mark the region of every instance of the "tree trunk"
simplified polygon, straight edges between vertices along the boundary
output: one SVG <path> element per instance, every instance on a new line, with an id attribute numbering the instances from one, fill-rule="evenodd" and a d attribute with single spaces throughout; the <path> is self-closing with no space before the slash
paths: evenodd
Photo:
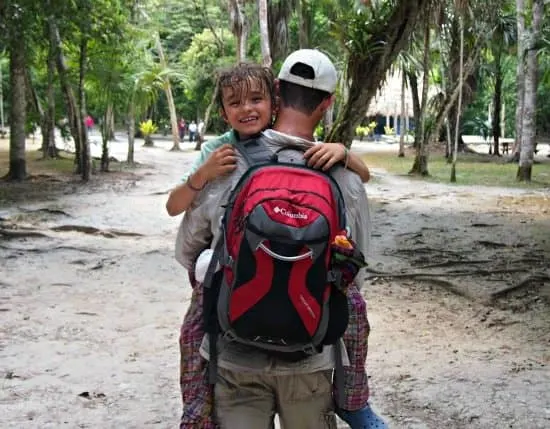
<path id="1" fill-rule="evenodd" d="M 298 0 L 296 3 L 296 15 L 298 19 L 298 35 L 299 49 L 304 49 L 309 47 L 309 38 L 308 23 L 309 13 L 306 14 L 306 10 L 309 8 L 305 0 Z"/>
<path id="2" fill-rule="evenodd" d="M 325 112 L 323 116 L 323 121 L 324 125 L 323 136 L 327 136 L 332 128 L 334 120 L 333 121 L 334 114 L 334 110 L 335 106 L 333 102 L 328 109 Z M 351 147 L 351 141 L 350 144 L 348 147 Z"/>
<path id="3" fill-rule="evenodd" d="M 49 154 L 48 149 L 49 146 L 48 123 L 46 116 L 37 92 L 33 85 L 30 71 L 27 66 L 25 73 L 26 86 L 29 97 L 32 102 L 33 108 L 39 119 L 42 141 L 41 149 L 43 153 L 43 158 L 47 158 Z M 51 157 L 55 157 L 55 151 Z"/>
<path id="4" fill-rule="evenodd" d="M 516 0 L 517 38 L 517 56 L 516 83 L 517 102 L 515 116 L 515 139 L 511 154 L 510 161 L 519 161 L 519 156 L 522 137 L 523 115 L 525 95 L 525 16 L 524 17 L 525 9 L 524 0 Z"/>
<path id="5" fill-rule="evenodd" d="M 502 107 L 502 94 L 503 80 L 500 51 L 495 57 L 494 61 L 495 63 L 495 84 L 493 100 L 492 129 L 492 133 L 494 145 L 493 155 L 500 156 L 499 145 L 500 131 L 501 133 L 500 122 Z"/>
<path id="6" fill-rule="evenodd" d="M 73 90 L 69 82 L 68 74 L 68 70 L 63 53 L 61 41 L 55 17 L 51 14 L 48 19 L 50 43 L 55 52 L 55 57 L 60 83 L 67 109 L 69 127 L 74 141 L 75 153 L 75 165 L 77 174 L 82 174 L 81 150 L 82 146 L 81 139 L 82 131 L 81 129 L 83 125 L 80 117 L 76 99 L 74 95 Z"/>
<path id="7" fill-rule="evenodd" d="M 164 80 L 164 88 L 167 100 L 170 117 L 171 129 L 173 141 L 173 145 L 170 151 L 180 151 L 177 115 L 169 77 L 165 75 Z M 157 32 L 156 39 L 156 43 L 160 61 L 163 69 L 167 69 L 168 65 L 160 38 L 159 34 Z"/>
<path id="8" fill-rule="evenodd" d="M 113 104 L 109 103 L 106 110 L 101 126 L 102 144 L 102 151 L 100 167 L 100 171 L 105 172 L 109 172 L 109 165 L 110 159 L 109 152 L 109 148 L 108 144 L 112 126 L 111 122 L 113 117 Z"/>
<path id="9" fill-rule="evenodd" d="M 527 50 L 526 58 L 525 81 L 525 88 L 522 129 L 520 155 L 517 177 L 519 181 L 531 182 L 532 169 L 536 139 L 536 117 L 537 95 L 537 75 L 538 71 L 537 46 L 540 36 L 540 30 L 544 5 L 544 0 L 534 0 L 533 3 L 531 30 L 530 45 Z"/>
<path id="10" fill-rule="evenodd" d="M 26 85 L 25 72 L 26 74 L 25 41 L 22 32 L 22 27 L 16 18 L 12 24 L 9 48 L 10 60 L 10 129 L 9 152 L 9 170 L 7 176 L 9 180 L 21 181 L 27 178 L 25 151 L 26 147 L 26 133 L 25 129 L 26 119 Z"/>
<path id="11" fill-rule="evenodd" d="M 48 50 L 47 71 L 47 111 L 46 115 L 47 119 L 48 147 L 43 149 L 45 155 L 54 156 L 58 156 L 55 138 L 56 109 L 55 98 L 55 88 L 54 84 L 55 68 L 55 55 L 54 48 L 50 45 Z"/>
<path id="12" fill-rule="evenodd" d="M 204 140 L 204 136 L 209 125 L 210 118 L 212 110 L 216 104 L 216 95 L 218 92 L 218 84 L 216 81 L 216 86 L 213 93 L 209 104 L 205 112 L 204 125 L 199 133 L 197 129 L 198 136 L 194 150 L 201 150 L 201 146 Z"/>
<path id="13" fill-rule="evenodd" d="M 135 122 L 136 124 L 135 115 L 135 105 L 133 99 L 129 104 L 127 119 L 128 125 L 128 146 L 127 163 L 133 165 L 135 161 L 134 159 L 135 139 Z"/>
<path id="14" fill-rule="evenodd" d="M 402 71 L 402 76 L 401 99 L 401 104 L 400 127 L 400 135 L 399 146 L 398 157 L 405 157 L 405 150 L 404 152 L 406 129 L 405 131 L 405 126 L 406 122 L 405 117 L 407 115 L 406 110 L 406 105 L 405 101 L 406 83 L 407 82 L 406 75 L 404 71 Z"/>
<path id="15" fill-rule="evenodd" d="M 420 144 L 420 137 L 419 128 L 421 117 L 421 109 L 419 93 L 418 88 L 418 83 L 417 76 L 412 73 L 408 74 L 408 78 L 411 92 L 413 107 L 413 111 L 415 130 L 414 140 L 413 144 L 413 148 L 418 148 Z"/>
<path id="16" fill-rule="evenodd" d="M 84 124 L 84 119 L 87 115 L 84 84 L 86 71 L 88 38 L 84 34 L 81 39 L 80 47 L 79 70 L 79 84 L 78 89 L 80 108 L 78 118 L 80 133 L 81 173 L 82 180 L 85 182 L 89 181 L 91 173 L 91 156 L 87 128 Z"/>
<path id="17" fill-rule="evenodd" d="M 426 18 L 424 33 L 424 40 L 423 47 L 424 51 L 423 56 L 423 85 L 422 90 L 420 134 L 419 141 L 419 146 L 416 150 L 414 162 L 409 174 L 414 174 L 428 177 L 429 173 L 428 169 L 427 150 L 429 136 L 427 132 L 427 115 L 428 93 L 429 84 L 430 62 L 430 20 Z"/>
<path id="18" fill-rule="evenodd" d="M 237 63 L 246 61 L 246 57 L 248 33 L 248 25 L 244 9 L 244 0 L 230 0 L 230 10 L 232 25 L 232 31 L 236 38 L 237 42 Z"/>
<path id="19" fill-rule="evenodd" d="M 356 127 L 364 118 L 371 100 L 375 96 L 380 85 L 398 54 L 409 40 L 411 34 L 415 27 L 419 15 L 424 9 L 429 0 L 411 0 L 399 2 L 386 24 L 380 27 L 377 32 L 372 35 L 372 40 L 377 42 L 385 49 L 376 49 L 366 55 L 362 52 L 355 53 L 351 52 L 348 61 L 348 77 L 351 82 L 349 97 L 339 112 L 338 117 L 326 141 L 337 141 L 349 144 L 353 139 Z"/>
<path id="20" fill-rule="evenodd" d="M 270 50 L 269 32 L 268 21 L 268 11 L 267 0 L 258 0 L 259 28 L 260 26 L 260 41 L 262 57 L 262 65 L 271 69 L 272 61 Z"/>
<path id="21" fill-rule="evenodd" d="M 436 116 L 434 126 L 431 130 L 428 140 L 432 139 L 432 136 L 439 135 L 442 126 L 443 126 L 445 119 L 449 117 L 450 112 L 455 106 L 459 93 L 459 83 L 457 80 L 454 85 L 449 94 L 446 94 L 445 99 Z M 474 49 L 467 51 L 469 55 L 464 57 L 468 60 L 464 62 L 464 74 L 462 78 L 462 86 L 465 81 L 470 79 L 478 60 L 480 54 L 485 42 L 478 41 Z M 465 146 L 461 137 L 459 134 L 459 138 L 458 151 L 465 147 Z"/>
<path id="22" fill-rule="evenodd" d="M 450 181 L 452 183 L 456 183 L 456 168 L 458 153 L 458 146 L 460 131 L 460 123 L 462 107 L 462 100 L 464 77 L 463 79 L 464 71 L 464 28 L 463 17 L 459 15 L 460 39 L 459 70 L 458 83 L 459 87 L 458 88 L 457 115 L 456 119 L 455 138 L 454 143 L 453 158 Z"/>
<path id="23" fill-rule="evenodd" d="M 107 132 L 108 141 L 116 141 L 115 128 L 115 112 L 114 107 L 113 109 L 111 105 L 110 113 L 108 119 L 108 134 Z"/>

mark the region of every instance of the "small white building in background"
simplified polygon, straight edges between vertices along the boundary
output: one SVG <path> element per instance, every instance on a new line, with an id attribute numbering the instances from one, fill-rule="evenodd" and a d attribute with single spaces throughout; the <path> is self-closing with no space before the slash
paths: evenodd
<path id="1" fill-rule="evenodd" d="M 398 71 L 387 75 L 386 80 L 375 97 L 371 101 L 366 116 L 369 118 L 375 118 L 378 125 L 376 133 L 382 134 L 385 126 L 391 127 L 397 135 L 400 135 L 402 129 L 411 130 L 415 129 L 412 94 L 408 82 L 404 90 L 405 102 L 405 108 L 403 117 L 402 119 L 401 102 L 403 90 L 402 74 Z M 439 90 L 435 87 L 430 87 L 429 92 L 429 97 L 435 95 Z M 422 83 L 422 75 L 418 75 L 420 97 L 421 99 Z"/>

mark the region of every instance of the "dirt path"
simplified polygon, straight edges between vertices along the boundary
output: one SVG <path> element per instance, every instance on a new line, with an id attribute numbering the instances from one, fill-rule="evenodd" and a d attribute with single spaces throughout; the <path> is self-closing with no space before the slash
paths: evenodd
<path id="1" fill-rule="evenodd" d="M 184 272 L 173 259 L 173 245 L 178 219 L 169 219 L 164 212 L 166 193 L 195 155 L 192 151 L 168 153 L 169 143 L 160 143 L 158 148 L 137 150 L 136 158 L 152 167 L 139 169 L 140 180 L 126 181 L 90 194 L 79 189 L 50 202 L 18 204 L 14 207 L 0 209 L 0 227 L 16 233 L 0 237 L 0 376 L 0 428 L 176 428 L 179 406 L 177 330 L 191 293 Z M 372 325 L 368 367 L 371 375 L 373 404 L 391 423 L 392 428 L 542 429 L 550 426 L 550 327 L 548 265 L 550 250 L 549 195 L 538 192 L 453 187 L 425 184 L 378 173 L 375 181 L 367 187 L 372 199 L 375 229 L 369 279 L 364 289 Z M 38 231 L 45 236 L 22 238 L 17 233 Z M 502 293 L 505 287 L 520 285 L 516 291 Z"/>

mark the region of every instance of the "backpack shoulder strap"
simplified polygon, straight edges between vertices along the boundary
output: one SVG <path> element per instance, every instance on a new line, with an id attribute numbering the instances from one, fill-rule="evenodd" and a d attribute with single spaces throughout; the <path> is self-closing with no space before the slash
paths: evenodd
<path id="1" fill-rule="evenodd" d="M 274 158 L 274 152 L 268 147 L 263 138 L 259 137 L 243 141 L 236 141 L 234 144 L 235 147 L 243 157 L 247 163 L 249 167 L 261 163 L 268 162 Z"/>

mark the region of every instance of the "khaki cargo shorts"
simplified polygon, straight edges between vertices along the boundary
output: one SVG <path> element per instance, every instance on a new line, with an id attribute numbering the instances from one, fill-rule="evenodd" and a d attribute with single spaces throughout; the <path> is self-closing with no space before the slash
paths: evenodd
<path id="1" fill-rule="evenodd" d="M 274 416 L 278 414 L 283 429 L 337 429 L 332 396 L 332 370 L 319 371 L 315 373 L 277 376 L 260 373 L 234 372 L 218 367 L 218 379 L 215 389 L 215 407 L 220 426 L 224 429 L 272 429 Z"/>

